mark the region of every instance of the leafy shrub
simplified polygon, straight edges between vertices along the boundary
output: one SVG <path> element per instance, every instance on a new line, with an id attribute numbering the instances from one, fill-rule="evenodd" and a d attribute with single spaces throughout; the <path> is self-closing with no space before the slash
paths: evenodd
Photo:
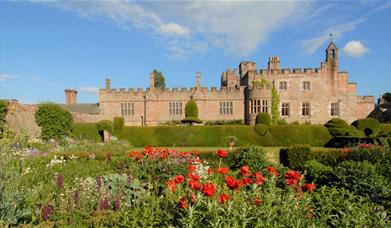
<path id="1" fill-rule="evenodd" d="M 335 176 L 333 172 L 333 167 L 328 165 L 323 164 L 316 160 L 310 160 L 304 162 L 303 169 L 306 173 L 306 177 L 308 182 L 314 182 L 318 185 L 320 186 L 329 184 L 334 177 L 335 179 Z"/>
<path id="2" fill-rule="evenodd" d="M 228 162 L 231 168 L 234 169 L 238 169 L 243 166 L 248 166 L 253 170 L 258 170 L 264 167 L 268 164 L 266 156 L 266 152 L 262 147 L 256 146 L 243 146 L 245 147 L 240 147 L 231 153 L 229 153 Z"/>
<path id="3" fill-rule="evenodd" d="M 379 137 L 391 137 L 391 124 L 389 124 L 381 123 L 379 129 L 379 131 L 377 135 Z"/>
<path id="4" fill-rule="evenodd" d="M 203 124 L 206 125 L 244 125 L 243 120 L 239 119 L 240 120 L 223 120 L 211 121 L 207 121 Z"/>
<path id="5" fill-rule="evenodd" d="M 327 128 L 321 125 L 302 125 L 288 124 L 290 125 L 272 126 L 269 127 L 270 134 L 273 136 L 274 140 L 273 144 L 269 146 L 275 145 L 286 146 L 294 144 L 308 144 L 312 146 L 322 146 L 326 144 L 331 138 Z"/>
<path id="6" fill-rule="evenodd" d="M 184 123 L 188 123 L 192 125 L 194 123 L 201 123 L 203 122 L 199 119 L 198 118 L 198 108 L 197 103 L 193 100 L 191 100 L 187 102 L 185 108 L 185 118 L 181 121 Z"/>
<path id="7" fill-rule="evenodd" d="M 269 113 L 259 113 L 258 115 L 257 113 L 256 120 L 256 124 L 260 124 L 271 125 L 271 117 Z"/>
<path id="8" fill-rule="evenodd" d="M 79 139 L 85 139 L 93 141 L 102 141 L 102 139 L 100 135 L 99 134 L 96 123 L 74 123 L 73 126 L 73 132 L 72 134 L 74 138 Z"/>
<path id="9" fill-rule="evenodd" d="M 366 136 L 372 136 L 376 135 L 377 131 L 379 130 L 380 124 L 378 120 L 373 118 L 364 118 L 366 119 L 361 119 L 357 120 L 352 123 L 352 126 L 356 127 L 359 131 L 363 132 Z"/>
<path id="10" fill-rule="evenodd" d="M 114 131 L 117 132 L 121 131 L 123 129 L 124 125 L 124 118 L 122 117 L 114 117 L 113 122 L 114 120 Z"/>
<path id="11" fill-rule="evenodd" d="M 336 137 L 339 136 L 348 136 L 357 137 L 364 136 L 363 134 L 354 127 L 349 125 L 345 120 L 338 118 L 334 118 L 330 120 L 324 125 L 328 129 L 331 135 Z"/>
<path id="12" fill-rule="evenodd" d="M 96 125 L 96 126 L 98 130 L 99 131 L 103 131 L 105 130 L 111 133 L 113 132 L 113 122 L 109 120 L 101 120 L 103 121 L 99 121 Z"/>
<path id="13" fill-rule="evenodd" d="M 72 116 L 70 112 L 61 108 L 60 106 L 55 104 L 48 103 L 39 105 L 38 104 L 38 109 L 35 114 L 35 118 L 36 122 L 41 128 L 41 137 L 43 140 L 56 139 L 60 139 L 66 136 L 70 136 L 72 132 L 72 124 L 73 120 Z"/>
<path id="14" fill-rule="evenodd" d="M 324 148 L 320 149 L 314 149 L 307 145 L 294 145 L 280 150 L 280 162 L 286 166 L 290 167 L 294 169 L 302 169 L 306 161 L 315 160 L 320 162 L 326 165 L 336 165 L 344 156 L 343 150 L 337 149 L 328 149 Z"/>

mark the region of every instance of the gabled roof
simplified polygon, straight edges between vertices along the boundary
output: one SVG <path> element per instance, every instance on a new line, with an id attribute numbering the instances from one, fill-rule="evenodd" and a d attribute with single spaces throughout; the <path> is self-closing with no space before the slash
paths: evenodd
<path id="1" fill-rule="evenodd" d="M 332 42 L 331 41 L 327 48 L 328 49 L 333 49 L 338 50 L 338 49 L 334 43 Z"/>
<path id="2" fill-rule="evenodd" d="M 100 113 L 99 108 L 99 104 L 95 103 L 87 103 L 83 104 L 76 104 L 72 105 L 64 104 L 60 104 L 60 106 L 71 112 L 83 113 L 90 114 L 98 114 Z"/>

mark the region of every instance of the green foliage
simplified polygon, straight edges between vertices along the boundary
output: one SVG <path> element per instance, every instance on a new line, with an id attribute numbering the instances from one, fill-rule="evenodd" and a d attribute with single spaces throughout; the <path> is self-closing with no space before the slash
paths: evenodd
<path id="1" fill-rule="evenodd" d="M 344 155 L 343 151 L 339 149 L 327 149 L 329 148 L 314 149 L 307 145 L 292 145 L 287 148 L 281 149 L 280 154 L 280 162 L 286 166 L 295 169 L 302 169 L 306 161 L 315 160 L 326 165 L 334 165 L 338 163 L 342 159 Z"/>
<path id="2" fill-rule="evenodd" d="M 380 125 L 379 121 L 377 119 L 371 118 L 364 118 L 366 119 L 361 119 L 357 120 L 352 123 L 352 126 L 356 127 L 359 131 L 363 132 L 366 136 L 374 136 L 378 132 Z"/>
<path id="3" fill-rule="evenodd" d="M 330 120 L 325 124 L 331 135 L 335 137 L 342 136 L 361 137 L 365 135 L 363 134 L 354 127 L 349 125 L 345 120 L 338 118 L 334 118 Z"/>
<path id="4" fill-rule="evenodd" d="M 7 111 L 8 101 L 4 100 L 0 100 L 0 140 L 3 136 L 3 131 L 6 123 L 5 119 L 7 114 Z"/>
<path id="5" fill-rule="evenodd" d="M 269 113 L 262 113 L 264 112 L 257 114 L 256 119 L 256 124 L 260 124 L 271 125 L 272 120 Z"/>
<path id="6" fill-rule="evenodd" d="M 184 123 L 188 123 L 192 125 L 194 123 L 202 123 L 202 121 L 198 119 L 198 108 L 197 103 L 193 100 L 191 100 L 187 102 L 185 108 L 185 118 L 181 121 Z"/>
<path id="7" fill-rule="evenodd" d="M 73 126 L 73 132 L 72 134 L 74 138 L 79 139 L 85 139 L 93 141 L 102 141 L 102 137 L 99 134 L 96 123 L 74 123 Z"/>
<path id="8" fill-rule="evenodd" d="M 37 124 L 41 127 L 41 137 L 43 140 L 56 139 L 61 139 L 66 136 L 70 136 L 72 132 L 72 124 L 73 120 L 72 116 L 70 112 L 61 108 L 59 105 L 48 103 L 38 105 L 38 109 L 35 115 L 35 120 Z"/>
<path id="9" fill-rule="evenodd" d="M 114 128 L 113 127 L 113 122 L 109 120 L 103 120 L 99 121 L 96 125 L 98 131 L 103 131 L 105 130 L 111 133 L 113 133 Z"/>
<path id="10" fill-rule="evenodd" d="M 166 88 L 165 79 L 162 72 L 157 70 L 158 69 L 154 69 L 153 73 L 154 75 L 154 86 L 159 89 L 163 89 Z"/>
<path id="11" fill-rule="evenodd" d="M 382 95 L 382 97 L 386 102 L 391 102 L 391 93 L 389 92 L 385 93 Z"/>
<path id="12" fill-rule="evenodd" d="M 391 137 L 391 124 L 389 124 L 381 123 L 380 126 L 379 131 L 377 135 L 379 137 Z"/>
<path id="13" fill-rule="evenodd" d="M 203 124 L 206 125 L 244 125 L 243 120 L 239 119 L 237 120 L 223 120 L 211 121 L 207 121 Z"/>
<path id="14" fill-rule="evenodd" d="M 280 101 L 280 97 L 278 93 L 276 88 L 275 87 L 273 83 L 272 92 L 272 106 L 271 104 L 272 122 L 275 126 L 276 125 L 279 123 L 280 117 L 279 107 Z"/>
<path id="15" fill-rule="evenodd" d="M 261 148 L 263 147 L 248 145 L 246 146 L 240 147 L 238 148 L 234 151 L 229 153 L 228 162 L 229 166 L 233 169 L 238 169 L 243 166 L 248 166 L 253 170 L 259 170 L 263 167 L 265 167 L 268 163 L 266 156 L 266 151 Z"/>
<path id="16" fill-rule="evenodd" d="M 241 125 L 217 125 L 195 126 L 191 128 L 184 126 L 125 127 L 122 131 L 115 134 L 121 139 L 127 140 L 135 146 L 140 147 L 148 145 L 155 146 L 226 146 L 226 142 L 225 137 L 230 136 L 235 136 L 238 140 L 236 145 L 243 145 L 250 144 L 264 146 L 287 146 L 293 144 L 308 144 L 312 146 L 323 146 L 330 140 L 330 136 L 326 128 L 320 125 L 293 125 L 269 126 L 260 124 L 255 126 Z"/>
<path id="17" fill-rule="evenodd" d="M 113 121 L 114 123 L 114 131 L 117 132 L 121 131 L 122 130 L 124 126 L 124 122 L 125 122 L 123 117 L 114 117 Z"/>
<path id="18" fill-rule="evenodd" d="M 251 81 L 253 87 L 258 88 L 256 87 L 264 88 L 268 88 L 272 85 L 271 84 L 268 80 L 266 80 L 264 76 L 263 77 L 262 75 L 260 80 L 255 80 Z"/>

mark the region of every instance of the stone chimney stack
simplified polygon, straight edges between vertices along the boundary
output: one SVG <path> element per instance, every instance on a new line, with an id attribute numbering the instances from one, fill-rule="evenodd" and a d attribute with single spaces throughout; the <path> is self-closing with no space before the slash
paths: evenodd
<path id="1" fill-rule="evenodd" d="M 280 61 L 278 56 L 271 56 L 270 58 L 269 56 L 268 69 L 271 70 L 279 70 L 280 68 Z"/>
<path id="2" fill-rule="evenodd" d="M 201 73 L 200 72 L 196 72 L 196 87 L 199 88 L 201 87 Z"/>
<path id="3" fill-rule="evenodd" d="M 151 73 L 150 74 L 150 79 L 149 86 L 150 88 L 154 88 L 155 86 L 155 77 L 153 72 Z"/>
<path id="4" fill-rule="evenodd" d="M 105 88 L 106 90 L 110 90 L 110 79 L 105 79 Z"/>
<path id="5" fill-rule="evenodd" d="M 65 100 L 67 105 L 73 105 L 77 104 L 77 91 L 73 89 L 66 89 L 65 91 L 64 89 L 65 95 Z"/>

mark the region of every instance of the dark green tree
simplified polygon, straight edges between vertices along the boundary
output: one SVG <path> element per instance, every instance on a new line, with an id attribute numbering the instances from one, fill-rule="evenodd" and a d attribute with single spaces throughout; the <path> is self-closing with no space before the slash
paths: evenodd
<path id="1" fill-rule="evenodd" d="M 0 139 L 2 134 L 6 123 L 5 119 L 7 114 L 7 110 L 8 102 L 5 100 L 0 100 Z"/>
<path id="2" fill-rule="evenodd" d="M 154 86 L 159 89 L 163 89 L 166 88 L 165 79 L 162 72 L 157 70 L 158 69 L 154 69 L 153 73 L 154 75 Z"/>
<path id="3" fill-rule="evenodd" d="M 272 106 L 271 110 L 272 118 L 272 122 L 274 125 L 278 124 L 278 123 L 280 119 L 279 106 L 280 102 L 280 98 L 276 88 L 275 87 L 273 82 L 272 91 Z"/>
<path id="4" fill-rule="evenodd" d="M 70 112 L 60 107 L 59 105 L 51 103 L 47 103 L 38 105 L 38 110 L 35 114 L 35 118 L 36 122 L 41 128 L 41 138 L 46 141 L 50 139 L 61 139 L 66 136 L 70 136 L 72 132 L 72 126 L 73 120 L 72 116 Z"/>
<path id="5" fill-rule="evenodd" d="M 192 100 L 191 100 L 187 102 L 185 108 L 185 118 L 180 122 L 184 123 L 188 123 L 191 125 L 193 125 L 193 123 L 201 123 L 203 122 L 199 119 L 198 118 L 198 107 L 196 102 Z"/>
<path id="6" fill-rule="evenodd" d="M 391 102 L 391 93 L 389 92 L 385 93 L 382 95 L 382 97 L 386 102 Z"/>

